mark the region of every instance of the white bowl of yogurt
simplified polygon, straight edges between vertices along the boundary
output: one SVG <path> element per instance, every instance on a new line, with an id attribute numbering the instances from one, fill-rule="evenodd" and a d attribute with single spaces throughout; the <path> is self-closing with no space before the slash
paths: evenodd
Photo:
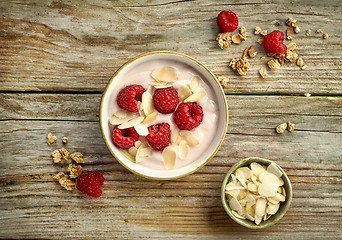
<path id="1" fill-rule="evenodd" d="M 147 178 L 159 180 L 166 180 L 179 178 L 192 173 L 198 170 L 210 161 L 215 155 L 223 142 L 228 126 L 228 107 L 223 90 L 215 76 L 206 66 L 197 60 L 185 54 L 171 51 L 157 51 L 143 54 L 136 57 L 126 63 L 120 68 L 115 73 L 109 81 L 103 93 L 100 108 L 100 121 L 101 131 L 105 142 L 109 150 L 119 163 L 132 172 Z M 149 86 L 149 82 L 153 81 L 151 74 L 155 69 L 166 66 L 176 69 L 178 76 L 178 80 L 173 83 L 173 88 L 177 90 L 182 86 L 189 85 L 192 77 L 197 76 L 201 81 L 201 88 L 205 91 L 205 96 L 198 101 L 203 110 L 203 119 L 199 127 L 192 130 L 193 135 L 197 137 L 200 143 L 189 148 L 189 153 L 186 158 L 180 159 L 177 154 L 174 165 L 172 169 L 166 169 L 161 152 L 155 151 L 143 161 L 137 163 L 133 161 L 120 149 L 113 143 L 112 136 L 113 127 L 110 123 L 110 119 L 113 114 L 120 109 L 116 101 L 116 97 L 121 89 L 128 85 L 137 84 L 143 86 L 146 90 Z M 150 125 L 166 122 L 170 124 L 171 128 L 175 125 L 173 121 L 172 114 L 158 114 L 158 116 Z M 170 145 L 177 152 L 179 147 L 170 143 Z"/>

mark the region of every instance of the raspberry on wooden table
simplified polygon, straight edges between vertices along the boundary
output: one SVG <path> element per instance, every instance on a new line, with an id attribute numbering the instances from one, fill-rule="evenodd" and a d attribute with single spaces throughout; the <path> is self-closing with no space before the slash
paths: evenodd
<path id="1" fill-rule="evenodd" d="M 100 188 L 104 182 L 105 180 L 102 174 L 101 174 L 97 172 L 89 172 L 91 173 L 83 174 L 77 179 L 77 181 L 76 186 L 79 191 L 88 195 L 89 196 L 96 198 L 100 197 L 102 194 L 102 192 Z"/>
<path id="2" fill-rule="evenodd" d="M 160 124 L 153 125 L 149 127 L 148 126 L 149 133 L 146 137 L 147 140 L 150 145 L 153 149 L 157 151 L 161 151 L 170 144 L 170 125 L 167 123 L 162 123 Z"/>
<path id="3" fill-rule="evenodd" d="M 284 44 L 283 43 L 284 37 L 284 33 L 278 30 L 276 30 L 270 33 L 265 36 L 262 43 L 266 52 L 273 53 L 282 53 L 286 51 L 286 48 Z"/>
<path id="4" fill-rule="evenodd" d="M 125 129 L 119 129 L 117 125 L 116 127 L 114 127 L 112 134 L 112 138 L 113 142 L 116 146 L 120 148 L 127 149 L 135 145 L 133 144 L 139 139 L 139 135 L 136 131 L 134 127 L 129 128 Z"/>
<path id="5" fill-rule="evenodd" d="M 117 96 L 117 103 L 119 106 L 121 108 L 131 112 L 138 112 L 138 104 L 142 99 L 142 95 L 145 91 L 145 89 L 140 85 L 129 85 L 120 90 L 120 91 Z"/>
<path id="6" fill-rule="evenodd" d="M 235 13 L 230 11 L 221 11 L 217 17 L 217 23 L 219 27 L 222 32 L 232 32 L 236 30 L 238 26 L 238 19 Z"/>
<path id="7" fill-rule="evenodd" d="M 173 118 L 175 123 L 181 131 L 182 130 L 191 130 L 199 126 L 203 119 L 203 112 L 202 108 L 198 103 L 194 102 L 189 102 L 187 103 L 181 103 L 176 110 L 173 115 Z"/>
<path id="8" fill-rule="evenodd" d="M 165 88 L 157 89 L 154 94 L 153 97 L 154 106 L 157 111 L 163 114 L 168 114 L 174 112 L 178 104 L 179 100 L 177 91 L 172 87 L 167 87 L 169 88 Z"/>

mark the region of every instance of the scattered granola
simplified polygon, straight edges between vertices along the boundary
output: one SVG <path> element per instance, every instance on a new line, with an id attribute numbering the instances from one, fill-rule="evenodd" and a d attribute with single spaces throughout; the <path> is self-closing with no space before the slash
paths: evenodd
<path id="1" fill-rule="evenodd" d="M 323 34 L 323 39 L 328 39 L 329 35 L 326 33 Z"/>
<path id="2" fill-rule="evenodd" d="M 294 42 L 292 42 L 286 45 L 287 50 L 293 51 L 293 49 L 294 51 L 296 47 L 296 43 Z"/>
<path id="3" fill-rule="evenodd" d="M 246 75 L 249 69 L 249 63 L 246 57 L 244 56 L 241 58 L 233 58 L 230 63 L 229 65 L 232 69 L 236 71 L 242 76 Z"/>
<path id="4" fill-rule="evenodd" d="M 69 152 L 64 148 L 60 148 L 62 149 L 59 149 L 59 151 L 62 157 L 67 161 L 68 161 L 69 156 Z"/>
<path id="5" fill-rule="evenodd" d="M 239 31 L 241 35 L 244 39 L 245 40 L 246 39 L 248 35 L 246 31 L 246 29 L 243 25 L 239 30 Z"/>
<path id="6" fill-rule="evenodd" d="M 63 172 L 60 172 L 53 177 L 53 178 L 59 181 L 60 185 L 64 187 L 67 190 L 73 190 L 73 185 L 74 187 L 76 185 L 75 181 L 72 180 L 67 178 L 68 177 L 65 177 Z"/>
<path id="7" fill-rule="evenodd" d="M 69 164 L 68 170 L 70 173 L 70 178 L 76 178 L 82 174 L 82 166 L 73 164 Z"/>
<path id="8" fill-rule="evenodd" d="M 306 97 L 310 97 L 312 95 L 309 93 L 304 93 L 305 98 Z"/>
<path id="9" fill-rule="evenodd" d="M 300 29 L 296 24 L 293 28 L 293 29 L 295 33 L 299 33 L 300 31 Z"/>
<path id="10" fill-rule="evenodd" d="M 54 150 L 51 155 L 52 155 L 54 163 L 58 163 L 61 162 L 62 155 L 60 154 L 59 150 Z"/>
<path id="11" fill-rule="evenodd" d="M 219 33 L 216 39 L 218 41 L 218 45 L 221 49 L 226 48 L 228 48 L 232 41 L 231 37 L 229 32 L 224 32 L 226 33 Z"/>
<path id="12" fill-rule="evenodd" d="M 265 60 L 266 56 L 263 56 L 259 59 L 261 60 Z"/>
<path id="13" fill-rule="evenodd" d="M 264 79 L 268 77 L 267 71 L 265 67 L 264 66 L 259 69 L 259 74 L 263 77 L 261 78 L 265 78 Z"/>
<path id="14" fill-rule="evenodd" d="M 291 32 L 292 28 L 288 27 L 290 28 L 287 28 L 286 32 L 287 40 L 288 40 L 292 41 L 293 39 L 292 35 L 291 37 Z"/>
<path id="15" fill-rule="evenodd" d="M 261 45 L 263 43 L 263 39 L 258 39 L 257 42 L 258 43 Z"/>
<path id="16" fill-rule="evenodd" d="M 68 141 L 68 138 L 67 137 L 63 137 L 62 140 L 62 141 L 65 145 Z"/>
<path id="17" fill-rule="evenodd" d="M 255 29 L 254 34 L 257 35 L 263 30 L 259 27 L 255 27 Z"/>
<path id="18" fill-rule="evenodd" d="M 276 131 L 278 134 L 282 134 L 286 129 L 287 127 L 287 123 L 283 123 L 281 124 L 276 127 Z"/>
<path id="19" fill-rule="evenodd" d="M 295 124 L 294 124 L 290 122 L 289 121 L 287 125 L 287 129 L 289 132 L 293 132 L 295 128 Z"/>
<path id="20" fill-rule="evenodd" d="M 308 29 L 306 32 L 306 36 L 309 36 L 311 33 L 311 29 Z"/>
<path id="21" fill-rule="evenodd" d="M 290 27 L 295 27 L 295 23 L 298 21 L 290 17 L 288 17 L 288 19 L 286 21 L 286 25 Z"/>
<path id="22" fill-rule="evenodd" d="M 231 39 L 233 43 L 238 44 L 242 42 L 242 40 L 246 40 L 246 38 L 245 38 L 240 34 L 234 34 Z"/>
<path id="23" fill-rule="evenodd" d="M 229 80 L 227 77 L 223 76 L 220 76 L 217 78 L 220 83 L 222 86 L 223 87 L 227 87 Z"/>
<path id="24" fill-rule="evenodd" d="M 309 66 L 305 65 L 301 67 L 301 70 L 304 70 Z"/>
<path id="25" fill-rule="evenodd" d="M 75 162 L 81 164 L 79 163 L 84 163 L 83 157 L 82 153 L 78 152 L 76 152 L 70 155 L 71 159 L 75 161 Z"/>
<path id="26" fill-rule="evenodd" d="M 273 59 L 269 61 L 268 60 L 267 64 L 269 67 L 270 68 L 273 70 L 275 70 L 279 69 L 280 65 L 279 61 L 277 59 Z"/>
<path id="27" fill-rule="evenodd" d="M 256 57 L 257 53 L 258 53 L 255 48 L 251 47 L 250 47 L 248 51 L 248 54 L 250 58 L 252 58 Z"/>
<path id="28" fill-rule="evenodd" d="M 57 137 L 55 136 L 50 132 L 47 136 L 47 142 L 49 145 L 53 143 L 57 140 Z"/>
<path id="29" fill-rule="evenodd" d="M 290 61 L 291 62 L 295 62 L 293 61 L 297 60 L 298 56 L 298 54 L 294 52 L 290 51 L 292 50 L 288 50 L 285 52 L 285 56 L 286 60 Z"/>
<path id="30" fill-rule="evenodd" d="M 262 30 L 260 33 L 260 35 L 265 36 L 267 35 L 267 30 Z"/>
<path id="31" fill-rule="evenodd" d="M 296 65 L 297 63 L 297 66 L 302 67 L 303 67 L 304 63 L 303 59 L 300 57 L 297 59 Z"/>
<path id="32" fill-rule="evenodd" d="M 322 29 L 318 29 L 314 32 L 319 33 L 323 33 Z"/>

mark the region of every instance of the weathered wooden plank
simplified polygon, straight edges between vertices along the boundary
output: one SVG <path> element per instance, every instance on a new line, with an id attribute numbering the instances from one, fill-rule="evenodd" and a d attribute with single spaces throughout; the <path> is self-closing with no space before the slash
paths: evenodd
<path id="1" fill-rule="evenodd" d="M 246 134 L 228 134 L 223 146 L 215 158 L 206 166 L 194 174 L 176 181 L 153 181 L 131 174 L 112 158 L 101 138 L 98 123 L 90 122 L 9 120 L 1 122 L 1 131 L 0 135 L 2 152 L 0 171 L 1 178 L 0 199 L 1 218 L 0 237 L 51 238 L 58 239 L 66 236 L 78 239 L 81 231 L 82 237 L 94 237 L 107 238 L 111 237 L 128 238 L 152 237 L 157 238 L 194 238 L 204 239 L 212 237 L 223 238 L 228 235 L 252 238 L 258 237 L 258 232 L 268 239 L 281 236 L 285 238 L 291 237 L 294 232 L 298 238 L 318 237 L 335 237 L 340 234 L 339 225 L 342 218 L 341 160 L 338 150 L 340 143 L 329 142 L 330 148 L 318 156 L 311 147 L 302 144 L 305 138 L 300 135 L 311 135 L 311 132 L 295 132 L 291 139 L 291 145 L 283 140 L 286 136 L 261 135 L 256 138 Z M 274 160 L 286 170 L 293 184 L 294 194 L 293 203 L 289 211 L 279 223 L 269 229 L 260 231 L 248 231 L 234 223 L 225 213 L 220 202 L 220 186 L 226 172 L 239 159 L 255 154 L 254 147 L 259 149 L 258 156 Z M 52 175 L 62 169 L 58 166 L 54 165 L 50 157 L 50 152 L 54 149 L 63 146 L 60 139 L 64 135 L 68 136 L 70 141 L 65 147 L 71 151 L 80 151 L 84 153 L 86 162 L 85 171 L 97 170 L 103 173 L 106 179 L 103 189 L 104 194 L 98 199 L 91 199 L 75 190 L 70 193 L 64 190 L 52 179 Z M 60 140 L 49 147 L 45 142 L 46 133 L 53 130 Z M 322 132 L 321 139 L 329 139 L 326 135 L 339 134 Z M 313 154 L 308 160 L 296 154 Z M 291 147 L 291 151 L 284 152 L 279 150 Z M 265 151 L 265 144 L 272 142 Z"/>
<path id="2" fill-rule="evenodd" d="M 129 59 L 141 53 L 164 49 L 183 52 L 197 58 L 208 66 L 215 74 L 228 76 L 230 81 L 227 91 L 234 92 L 301 93 L 308 92 L 322 94 L 341 94 L 342 77 L 341 58 L 341 34 L 339 27 L 342 23 L 341 13 L 342 7 L 338 1 L 301 1 L 297 3 L 291 3 L 280 1 L 259 2 L 249 1 L 230 3 L 223 1 L 210 2 L 206 1 L 147 1 L 143 2 L 129 1 L 103 1 L 70 3 L 66 1 L 44 1 L 36 0 L 29 3 L 25 1 L 1 2 L 0 31 L 0 74 L 0 91 L 102 91 L 115 70 Z M 258 69 L 264 64 L 259 59 L 263 51 L 256 41 L 258 37 L 252 34 L 254 27 L 259 26 L 270 31 L 274 29 L 286 30 L 284 22 L 289 15 L 297 19 L 302 32 L 293 35 L 298 46 L 298 52 L 309 66 L 307 70 L 301 71 L 293 64 L 287 64 L 277 71 L 269 73 L 270 77 L 265 81 L 258 76 Z M 215 39 L 218 31 L 215 21 L 217 15 L 222 9 L 233 10 L 238 14 L 241 26 L 245 25 L 250 35 L 246 42 L 230 47 L 227 51 L 217 48 Z M 255 46 L 259 52 L 258 58 L 250 60 L 251 70 L 247 76 L 241 77 L 226 67 L 231 58 L 240 56 L 244 48 L 249 45 Z M 329 34 L 330 38 L 325 40 L 313 31 L 320 27 Z M 313 29 L 311 36 L 305 37 L 305 29 Z"/>

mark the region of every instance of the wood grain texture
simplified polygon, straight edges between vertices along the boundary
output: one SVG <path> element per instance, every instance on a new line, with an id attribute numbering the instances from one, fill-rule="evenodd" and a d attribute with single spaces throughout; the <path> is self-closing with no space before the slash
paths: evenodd
<path id="1" fill-rule="evenodd" d="M 214 237 L 222 239 L 233 234 L 237 237 L 253 238 L 262 236 L 267 239 L 276 237 L 291 238 L 295 232 L 297 238 L 334 238 L 340 233 L 339 224 L 342 218 L 341 159 L 340 151 L 342 144 L 341 110 L 342 106 L 341 98 L 331 98 L 319 97 L 312 98 L 268 96 L 228 96 L 231 118 L 228 132 L 223 145 L 214 159 L 199 171 L 191 175 L 176 181 L 155 181 L 144 179 L 131 173 L 124 168 L 111 156 L 104 143 L 99 128 L 97 112 L 100 94 L 50 94 L 20 94 L 0 94 L 3 105 L 0 137 L 2 149 L 7 149 L 2 156 L 1 169 L 0 207 L 2 214 L 0 232 L 2 237 L 51 238 L 59 239 L 66 236 L 74 238 L 88 237 L 111 238 L 139 238 L 150 237 L 159 238 L 206 239 Z M 276 161 L 287 173 L 293 185 L 294 197 L 290 210 L 278 224 L 266 230 L 256 231 L 247 230 L 233 222 L 225 213 L 220 203 L 220 186 L 226 172 L 238 160 L 251 156 L 258 156 Z M 61 170 L 63 166 L 53 164 L 50 155 L 51 151 L 63 146 L 60 139 L 68 135 L 69 141 L 65 147 L 72 152 L 81 151 L 85 157 L 85 171 L 97 170 L 103 172 L 106 179 L 102 197 L 98 199 L 90 199 L 76 191 L 68 192 L 63 189 L 52 179 L 52 175 Z M 296 132 L 279 135 L 274 132 L 274 128 L 278 123 L 289 120 L 296 123 Z M 51 130 L 59 138 L 56 143 L 50 146 L 46 144 L 46 135 Z M 59 103 L 56 99 L 63 99 L 63 104 Z M 34 98 L 35 104 L 30 106 Z M 262 107 L 267 103 L 267 108 Z"/>
<path id="2" fill-rule="evenodd" d="M 342 6 L 339 0 L 266 1 L 182 0 L 107 1 L 103 0 L 74 1 L 60 0 L 0 1 L 0 235 L 1 239 L 228 239 L 341 239 L 342 205 L 342 45 L 341 38 Z M 156 50 L 172 50 L 188 54 L 203 62 L 217 75 L 226 75 L 230 80 L 226 90 L 229 107 L 229 127 L 223 144 L 214 158 L 204 167 L 192 175 L 174 181 L 158 181 L 148 180 L 131 173 L 118 163 L 105 146 L 98 123 L 101 94 L 110 78 L 118 68 L 128 60 L 140 54 Z M 250 230 L 237 224 L 225 213 L 220 200 L 220 187 L 226 173 L 239 159 L 256 156 L 275 161 L 286 171 L 293 185 L 293 201 L 288 212 L 276 225 L 264 230 Z M 286 64 L 276 71 L 269 71 L 269 78 L 265 80 L 258 75 L 258 69 L 267 62 L 259 59 L 264 53 L 252 31 L 257 26 L 269 31 L 286 29 L 284 22 L 289 15 L 297 19 L 301 32 L 293 34 L 299 54 L 310 67 L 302 72 L 293 64 Z M 81 151 L 85 158 L 84 171 L 101 171 L 106 179 L 101 198 L 92 199 L 77 191 L 66 191 L 52 178 L 53 174 L 65 170 L 67 164 L 53 164 L 50 153 L 63 146 L 71 152 Z M 216 39 L 218 29 L 214 19 L 221 10 L 232 10 L 238 14 L 240 26 L 245 26 L 249 35 L 247 41 L 224 50 L 218 49 Z M 242 50 L 252 44 L 259 52 L 257 58 L 250 59 L 251 69 L 247 76 L 241 77 L 226 66 L 231 58 L 241 56 Z M 294 122 L 297 126 L 293 133 L 275 134 L 276 125 L 288 121 Z M 59 139 L 50 147 L 46 142 L 47 132 L 53 132 Z M 313 33 L 318 27 L 329 34 L 328 40 L 323 40 L 321 34 Z M 315 97 L 290 96 L 290 94 L 310 92 Z M 61 141 L 63 135 L 70 139 L 66 146 Z M 310 28 L 312 32 L 310 36 L 305 36 L 305 31 Z"/>
<path id="3" fill-rule="evenodd" d="M 248 1 L 229 3 L 225 1 L 142 1 L 75 1 L 71 3 L 67 1 L 27 1 L 0 1 L 0 47 L 1 58 L 0 73 L 1 89 L 11 91 L 102 91 L 109 78 L 117 68 L 136 55 L 151 51 L 167 49 L 186 53 L 205 63 L 216 75 L 227 75 L 231 79 L 227 92 L 290 93 L 341 94 L 342 76 L 341 60 L 342 51 L 340 26 L 342 25 L 342 7 L 339 1 L 303 1 L 291 3 L 284 1 Z M 298 19 L 298 24 L 302 31 L 297 34 L 292 34 L 298 46 L 298 53 L 309 67 L 303 72 L 294 64 L 287 64 L 277 71 L 269 71 L 269 78 L 265 81 L 259 76 L 258 69 L 267 62 L 259 59 L 264 54 L 262 48 L 255 42 L 259 37 L 253 35 L 253 29 L 258 26 L 269 31 L 276 29 L 286 30 L 285 21 L 288 15 Z M 215 39 L 218 31 L 215 21 L 217 14 L 223 9 L 230 9 L 238 13 L 240 26 L 245 26 L 249 34 L 247 41 L 239 45 L 233 45 L 227 50 L 220 50 Z M 232 58 L 241 56 L 242 52 L 248 45 L 253 45 L 260 52 L 257 58 L 250 60 L 251 68 L 247 76 L 242 77 L 226 67 Z M 314 34 L 316 28 L 321 28 L 330 35 L 329 39 L 323 41 L 322 34 Z M 312 28 L 312 34 L 306 38 L 305 31 Z"/>

